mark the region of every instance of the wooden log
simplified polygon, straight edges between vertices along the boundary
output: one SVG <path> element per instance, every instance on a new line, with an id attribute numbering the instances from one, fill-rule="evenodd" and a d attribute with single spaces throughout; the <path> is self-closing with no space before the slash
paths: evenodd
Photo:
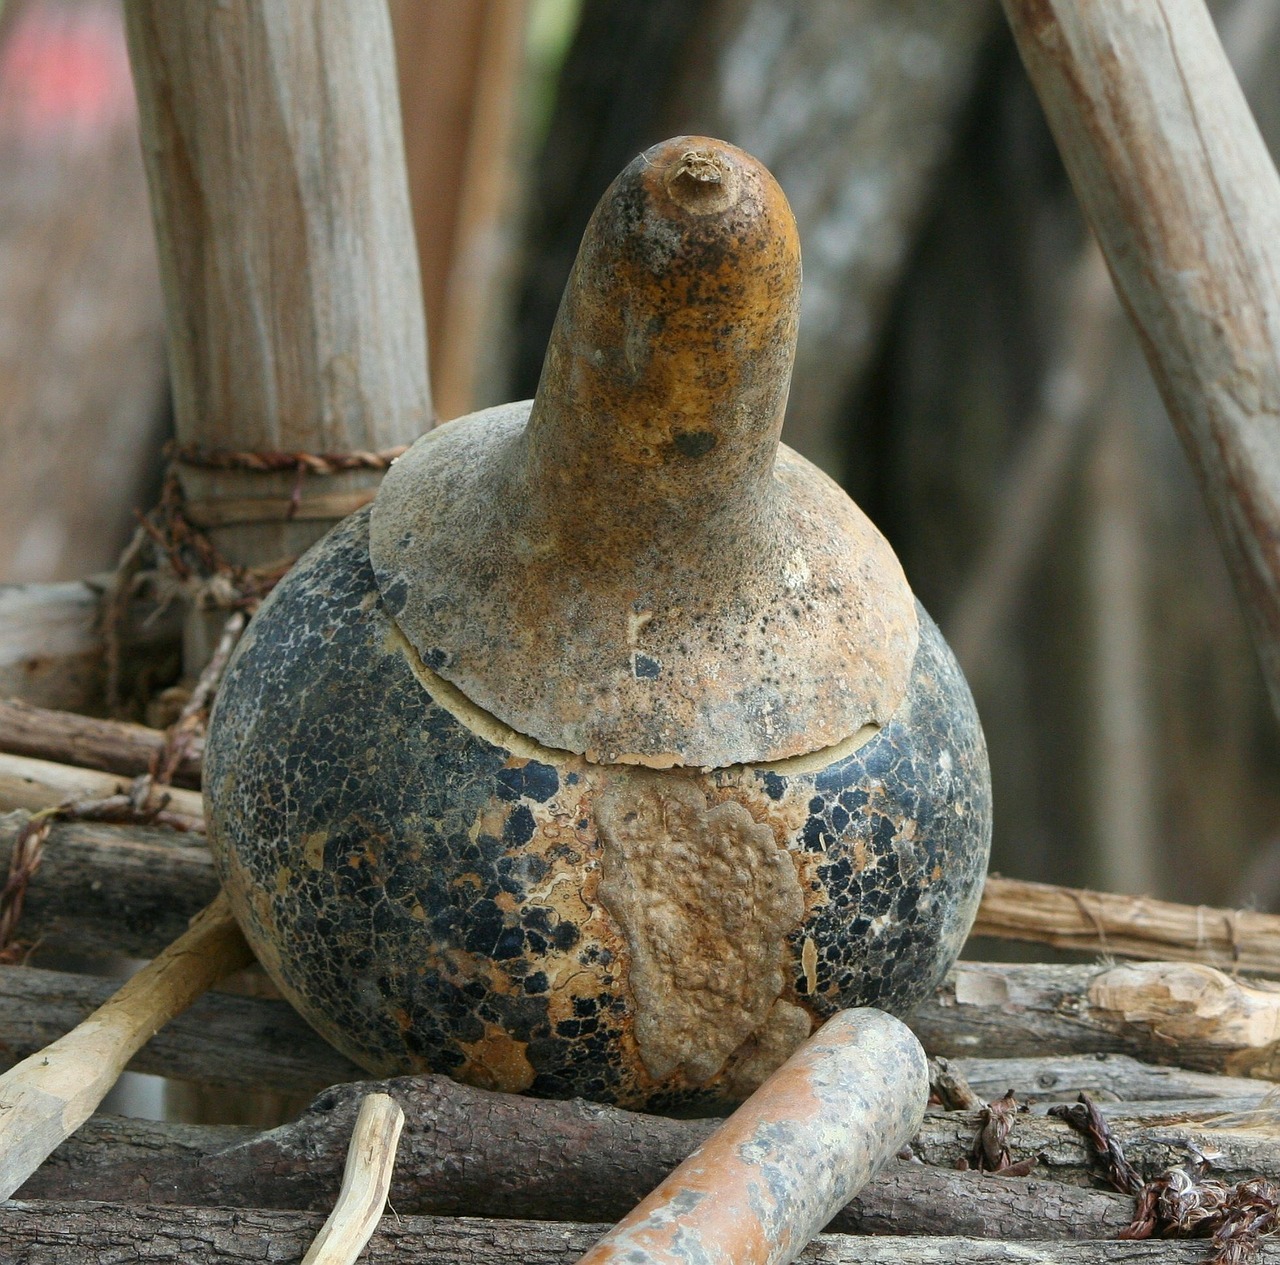
<path id="1" fill-rule="evenodd" d="M 321 1223 L 319 1214 L 236 1208 L 162 1208 L 106 1203 L 32 1202 L 12 1202 L 0 1208 L 0 1238 L 20 1261 L 96 1260 L 105 1255 L 142 1262 L 207 1259 L 226 1265 L 298 1260 Z M 940 1261 L 964 1261 L 968 1265 L 1108 1265 L 1155 1259 L 1166 1265 L 1203 1265 L 1206 1249 L 1203 1241 L 1159 1241 L 1151 1245 L 1105 1240 L 1051 1244 L 932 1236 L 856 1236 L 822 1235 L 798 1258 L 807 1265 L 936 1265 Z M 575 1223 L 401 1216 L 385 1218 L 362 1259 L 370 1265 L 401 1265 L 408 1260 L 457 1262 L 461 1265 L 507 1265 L 514 1260 L 530 1265 L 569 1265 L 591 1246 L 605 1227 Z M 1280 1246 L 1264 1240 L 1255 1260 L 1261 1265 L 1280 1262 Z"/>
<path id="2" fill-rule="evenodd" d="M 1013 1088 L 1022 1102 L 1073 1101 L 1083 1091 L 1101 1103 L 1164 1102 L 1198 1103 L 1209 1110 L 1220 1100 L 1261 1104 L 1273 1090 L 1266 1081 L 1194 1072 L 1183 1068 L 1154 1066 L 1125 1055 L 1094 1053 L 1080 1055 L 1002 1058 L 954 1058 L 949 1062 L 981 1100 L 991 1101 Z"/>
<path id="3" fill-rule="evenodd" d="M 72 801 L 90 801 L 109 798 L 129 788 L 118 776 L 43 760 L 0 753 L 0 812 L 25 811 L 36 812 Z M 166 812 L 186 823 L 188 829 L 203 830 L 203 802 L 200 793 L 179 788 L 159 788 L 159 792 L 168 797 Z"/>
<path id="4" fill-rule="evenodd" d="M 322 1094 L 296 1121 L 266 1133 L 98 1116 L 62 1145 L 18 1193 L 22 1199 L 128 1199 L 131 1203 L 244 1206 L 322 1210 L 327 1207 L 341 1171 L 342 1150 L 362 1094 L 389 1092 L 408 1117 L 389 1198 L 399 1213 L 505 1217 L 616 1219 L 708 1136 L 715 1122 L 674 1120 L 571 1102 L 532 1100 L 474 1090 L 434 1076 L 334 1086 Z M 834 1229 L 867 1233 L 955 1233 L 985 1237 L 1055 1239 L 1110 1232 L 1128 1223 L 1133 1201 L 1058 1180 L 1005 1178 L 909 1163 L 894 1163 L 877 1175 L 831 1223 Z"/>
<path id="5" fill-rule="evenodd" d="M 1280 435 L 1274 420 L 1280 412 L 1280 181 L 1202 0 L 1120 0 L 1102 5 L 1074 0 L 1004 0 L 1005 9 L 1076 191 L 1142 341 L 1147 359 L 1203 490 L 1256 641 L 1275 710 L 1280 711 Z"/>
<path id="6" fill-rule="evenodd" d="M 262 1089 L 284 1093 L 313 1093 L 325 1085 L 358 1077 L 361 1071 L 331 1048 L 283 1001 L 209 993 L 159 1031 L 130 1061 L 129 1069 L 215 1086 Z M 32 1054 L 74 1027 L 112 995 L 119 981 L 27 967 L 0 967 L 0 1031 L 4 1041 L 3 1060 L 6 1065 Z"/>
<path id="7" fill-rule="evenodd" d="M 253 958 L 222 895 L 195 919 L 188 931 L 117 990 L 85 1020 L 68 1033 L 0 1074 L 0 1199 L 7 1199 L 62 1140 L 86 1121 L 118 1079 L 131 1057 L 152 1035 L 218 979 L 249 964 Z"/>
<path id="8" fill-rule="evenodd" d="M 1054 947 L 1131 957 L 1198 961 L 1224 969 L 1280 974 L 1280 916 L 1248 910 L 1219 909 L 991 876 L 987 880 L 972 935 L 1049 944 Z"/>
<path id="9" fill-rule="evenodd" d="M 937 994 L 914 1011 L 910 1022 L 932 1056 L 961 1057 L 980 1049 L 991 1057 L 1055 1054 L 1124 1053 L 1155 1064 L 1174 1064 L 1195 1070 L 1274 1080 L 1280 1077 L 1280 988 L 1274 985 L 1251 986 L 1211 967 L 1192 963 L 1141 962 L 1115 966 L 1014 965 L 959 962 Z"/>
<path id="10" fill-rule="evenodd" d="M 55 822 L 45 843 L 41 865 L 27 886 L 18 938 L 48 950 L 101 957 L 123 954 L 135 958 L 150 958 L 181 934 L 191 919 L 217 895 L 218 883 L 210 854 L 202 836 L 155 827 L 122 827 L 89 822 Z M 7 873 L 13 844 L 29 813 L 17 812 L 0 817 L 0 873 Z"/>
<path id="11" fill-rule="evenodd" d="M 77 712 L 36 707 L 17 699 L 0 699 L 0 752 L 37 758 L 131 777 L 146 773 L 165 745 L 164 732 L 143 725 L 89 717 Z M 173 778 L 176 785 L 199 788 L 204 738 L 196 737 Z"/>

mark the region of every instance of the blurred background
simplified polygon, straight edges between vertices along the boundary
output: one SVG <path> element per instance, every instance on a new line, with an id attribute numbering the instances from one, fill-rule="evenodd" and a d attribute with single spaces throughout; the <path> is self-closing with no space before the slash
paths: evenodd
<path id="1" fill-rule="evenodd" d="M 994 0 L 392 0 L 407 155 L 431 344 L 433 388 L 441 418 L 532 393 L 559 296 L 589 212 L 609 181 L 640 149 L 678 132 L 714 134 L 747 149 L 771 167 L 795 208 L 806 261 L 801 340 L 784 438 L 845 484 L 894 544 L 916 591 L 952 641 L 977 695 L 991 751 L 997 812 L 993 868 L 1010 875 L 1216 904 L 1280 908 L 1280 745 L 1247 634 L 1197 490 L 1088 235 Z M 170 424 L 160 295 L 121 17 L 116 0 L 0 0 L 0 582 L 45 583 L 109 570 L 158 490 Z M 1280 134 L 1280 5 L 1274 0 L 1223 0 L 1213 10 L 1272 151 Z"/>

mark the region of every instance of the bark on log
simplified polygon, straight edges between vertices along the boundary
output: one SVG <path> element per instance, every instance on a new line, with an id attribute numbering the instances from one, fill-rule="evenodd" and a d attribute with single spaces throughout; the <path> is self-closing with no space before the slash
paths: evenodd
<path id="1" fill-rule="evenodd" d="M 431 422 L 422 300 L 409 206 L 390 24 L 385 6 L 344 2 L 319 6 L 230 3 L 211 8 L 201 0 L 129 0 L 126 18 L 166 301 L 176 429 L 179 442 L 220 449 L 323 452 L 378 451 L 413 441 Z M 297 554 L 330 524 L 295 521 L 249 522 L 213 529 L 212 539 L 234 563 L 260 564 Z M 183 486 L 191 500 L 289 499 L 295 475 L 182 467 Z M 376 488 L 379 472 L 356 470 L 313 481 L 302 490 L 328 496 Z"/>
<path id="2" fill-rule="evenodd" d="M 1280 1079 L 1280 986 L 1263 982 L 1251 986 L 1200 964 L 1148 962 L 1113 966 L 1012 965 L 960 962 L 937 993 L 913 1012 L 910 1023 L 932 1056 L 963 1057 L 979 1049 L 993 1058 L 1054 1054 L 1124 1053 L 1157 1064 L 1174 1064 L 1195 1070 L 1266 1079 Z"/>
<path id="3" fill-rule="evenodd" d="M 45 844 L 40 867 L 28 885 L 18 934 L 22 940 L 52 950 L 95 956 L 123 955 L 148 959 L 179 935 L 193 916 L 214 898 L 219 888 L 211 857 L 202 836 L 158 828 L 124 827 L 85 822 L 54 823 Z M 29 813 L 18 812 L 0 816 L 0 873 L 7 873 L 12 846 Z"/>
<path id="4" fill-rule="evenodd" d="M 1098 1102 L 1116 1102 L 1128 1105 L 1138 1101 L 1151 1103 L 1176 1102 L 1212 1110 L 1218 1101 L 1261 1103 L 1273 1090 L 1268 1082 L 1196 1072 L 1176 1067 L 1155 1067 L 1125 1055 L 1092 1053 L 1085 1055 L 1005 1058 L 953 1058 L 949 1062 L 981 1100 L 991 1101 L 1013 1088 L 1021 1102 L 1074 1101 L 1079 1093 L 1086 1092 Z"/>
<path id="5" fill-rule="evenodd" d="M 359 1077 L 360 1070 L 323 1042 L 284 1001 L 232 996 L 211 991 L 162 1029 L 131 1061 L 129 1069 L 216 1086 L 260 1089 L 289 1093 L 314 1093 L 323 1086 Z M 0 967 L 0 1032 L 3 1040 L 2 1063 L 7 1066 L 38 1050 L 74 1027 L 115 991 L 119 981 L 26 967 Z"/>
<path id="6" fill-rule="evenodd" d="M 1280 413 L 1280 181 L 1202 0 L 1121 0 L 1101 5 L 1072 0 L 1004 0 L 1007 14 L 1076 190 L 1135 325 L 1164 400 L 1196 472 L 1258 646 L 1274 709 L 1280 714 Z"/>
<path id="7" fill-rule="evenodd" d="M 297 1121 L 267 1133 L 96 1116 L 60 1148 L 19 1192 L 20 1199 L 126 1199 L 132 1203 L 243 1206 L 321 1210 L 328 1208 L 341 1173 L 343 1153 L 362 1094 L 392 1093 L 407 1115 L 389 1200 L 399 1213 L 615 1221 L 667 1174 L 713 1130 L 715 1122 L 672 1120 L 583 1104 L 524 1099 L 465 1088 L 437 1076 L 335 1086 L 322 1094 Z M 866 1233 L 944 1233 L 1047 1240 L 1102 1235 L 1128 1224 L 1133 1201 L 1060 1181 L 998 1177 L 897 1162 L 873 1179 L 832 1223 L 833 1229 Z"/>
<path id="8" fill-rule="evenodd" d="M 89 717 L 76 712 L 35 707 L 18 699 L 0 699 L 0 752 L 36 758 L 132 777 L 148 772 L 152 761 L 164 747 L 164 732 L 143 725 Z M 175 775 L 175 785 L 199 789 L 204 738 L 197 736 Z"/>
<path id="9" fill-rule="evenodd" d="M 0 1238 L 22 1265 L 110 1258 L 146 1262 L 196 1259 L 225 1264 L 298 1261 L 322 1222 L 321 1214 L 245 1209 L 160 1208 L 101 1203 L 72 1203 L 13 1202 L 0 1209 Z M 1019 1241 L 998 1242 L 964 1237 L 858 1237 L 835 1234 L 819 1236 L 798 1259 L 805 1265 L 936 1265 L 940 1259 L 973 1265 L 1099 1265 L 1148 1259 L 1166 1265 L 1203 1265 L 1205 1242 L 1082 1241 L 1049 1245 Z M 387 1216 L 361 1259 L 371 1265 L 401 1265 L 408 1260 L 453 1262 L 459 1265 L 506 1265 L 517 1260 L 529 1265 L 571 1265 L 608 1227 L 575 1223 Z M 1280 1246 L 1265 1242 L 1255 1260 L 1264 1265 L 1280 1261 Z"/>

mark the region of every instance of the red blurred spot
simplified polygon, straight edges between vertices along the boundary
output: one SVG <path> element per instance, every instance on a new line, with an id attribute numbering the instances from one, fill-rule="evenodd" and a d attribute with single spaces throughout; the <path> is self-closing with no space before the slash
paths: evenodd
<path id="1" fill-rule="evenodd" d="M 5 127 L 37 138 L 53 133 L 88 137 L 132 121 L 136 112 L 125 41 L 118 5 L 35 2 L 24 5 L 0 53 L 0 121 Z"/>

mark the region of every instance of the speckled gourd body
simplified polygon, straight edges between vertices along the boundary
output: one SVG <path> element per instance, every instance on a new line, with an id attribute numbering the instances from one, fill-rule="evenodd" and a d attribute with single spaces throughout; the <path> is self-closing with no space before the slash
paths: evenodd
<path id="1" fill-rule="evenodd" d="M 836 1008 L 869 1004 L 901 1014 L 931 991 L 958 952 L 976 911 L 990 838 L 989 779 L 981 730 L 963 675 L 881 537 L 832 482 L 778 443 L 799 293 L 798 251 L 786 202 L 763 167 L 721 143 L 681 137 L 638 158 L 600 204 L 557 325 L 537 401 L 463 418 L 427 436 L 391 471 L 376 504 L 338 526 L 292 570 L 251 623 L 220 690 L 204 758 L 210 837 L 223 882 L 254 950 L 284 993 L 325 1037 L 375 1074 L 431 1069 L 486 1087 L 665 1109 L 709 1109 L 745 1096 Z"/>

